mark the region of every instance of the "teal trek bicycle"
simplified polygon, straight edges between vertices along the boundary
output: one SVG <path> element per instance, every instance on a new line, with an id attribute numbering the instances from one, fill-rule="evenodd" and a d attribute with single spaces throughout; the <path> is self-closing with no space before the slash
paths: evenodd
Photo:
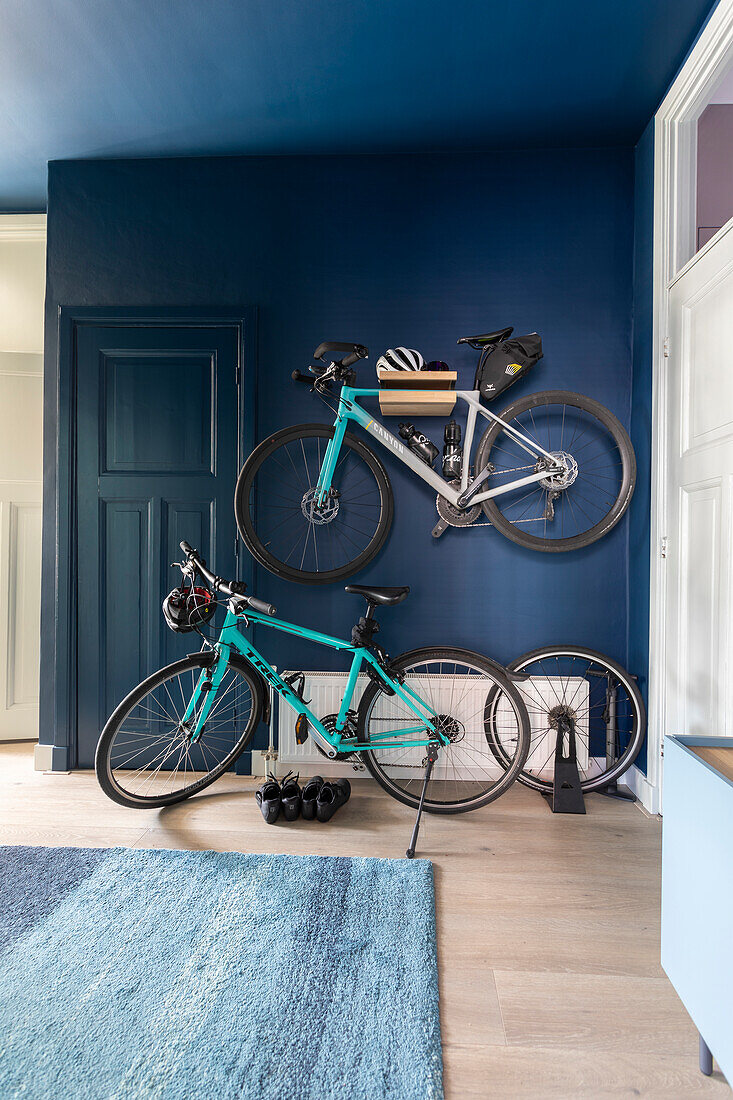
<path id="1" fill-rule="evenodd" d="M 483 655 L 450 646 L 420 648 L 391 659 L 373 637 L 377 631 L 376 608 L 401 604 L 410 592 L 408 587 L 389 588 L 349 585 L 345 591 L 365 597 L 367 606 L 347 641 L 278 619 L 275 607 L 247 594 L 243 582 L 225 581 L 211 573 L 201 556 L 185 541 L 180 544 L 185 557 L 180 566 L 190 614 L 185 617 L 195 630 L 219 601 L 226 606 L 226 617 L 216 640 L 205 640 L 203 649 L 165 667 L 147 678 L 120 703 L 105 725 L 96 752 L 96 773 L 103 791 L 117 803 L 143 809 L 171 805 L 202 791 L 232 767 L 269 711 L 270 689 L 284 698 L 297 713 L 296 734 L 302 740 L 311 737 L 329 760 L 357 753 L 375 780 L 394 798 L 419 810 L 411 851 L 422 811 L 447 814 L 469 811 L 489 803 L 506 791 L 521 771 L 529 751 L 530 725 L 526 707 L 510 676 L 522 679 Z M 242 633 L 240 627 L 266 626 L 342 652 L 352 661 L 338 715 L 318 716 L 311 711 L 296 678 L 284 679 Z M 357 687 L 362 691 L 358 706 L 353 706 Z M 502 753 L 496 753 L 496 738 L 501 739 Z M 196 587 L 200 578 L 207 588 Z"/>

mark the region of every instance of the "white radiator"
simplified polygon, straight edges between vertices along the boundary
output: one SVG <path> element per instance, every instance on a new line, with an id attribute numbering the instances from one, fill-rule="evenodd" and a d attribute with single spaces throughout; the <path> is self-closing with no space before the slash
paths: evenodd
<path id="1" fill-rule="evenodd" d="M 330 761 L 318 750 L 311 735 L 303 745 L 297 745 L 295 735 L 295 723 L 297 714 L 286 700 L 279 696 L 277 708 L 278 738 L 278 774 L 284 774 L 288 767 L 304 775 L 353 776 L 356 771 L 365 774 L 366 770 L 361 761 L 349 762 Z M 348 677 L 346 672 L 304 671 L 305 681 L 303 696 L 312 712 L 320 719 L 328 715 L 338 713 Z M 351 707 L 356 710 L 366 687 L 370 681 L 366 673 L 358 676 Z M 286 671 L 281 674 L 284 678 L 293 674 Z"/>
<path id="2" fill-rule="evenodd" d="M 556 732 L 544 733 L 548 723 L 538 708 L 538 696 L 549 711 L 564 692 L 573 699 L 573 708 L 579 712 L 577 746 L 578 765 L 583 770 L 588 768 L 588 682 L 583 678 L 533 677 L 529 683 L 514 682 L 528 705 L 532 733 L 532 745 L 526 766 L 544 778 L 552 779 Z M 298 745 L 295 736 L 296 711 L 280 696 L 277 704 L 278 744 L 278 772 L 292 768 L 303 775 L 320 774 L 353 776 L 354 772 L 366 770 L 360 762 L 331 762 L 318 751 L 312 736 L 302 745 Z M 433 702 L 439 712 L 450 713 L 453 700 L 460 697 L 463 714 L 480 715 L 486 702 L 486 689 L 483 682 L 472 677 L 442 674 L 433 677 L 431 682 Z M 305 671 L 304 695 L 309 707 L 319 719 L 338 712 L 349 675 L 344 672 Z M 457 750 L 459 761 L 440 756 L 434 771 L 435 778 L 449 778 L 455 775 L 468 779 L 471 775 L 471 759 L 479 762 L 482 775 L 491 764 L 478 720 L 466 735 L 463 748 Z M 425 749 L 420 747 L 406 750 L 384 750 L 384 761 L 399 753 L 400 772 L 407 779 L 418 769 L 422 772 Z M 514 725 L 508 701 L 501 699 L 496 721 L 500 729 L 504 717 L 510 730 Z M 369 679 L 364 673 L 358 679 L 351 707 L 356 711 Z M 498 762 L 491 770 L 499 778 L 503 771 Z M 382 697 L 384 706 L 389 714 L 390 699 Z"/>

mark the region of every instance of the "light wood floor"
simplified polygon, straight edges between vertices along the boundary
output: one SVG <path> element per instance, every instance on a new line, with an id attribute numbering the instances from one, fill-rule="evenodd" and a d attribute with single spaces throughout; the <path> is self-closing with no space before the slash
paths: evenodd
<path id="1" fill-rule="evenodd" d="M 494 805 L 465 816 L 425 818 L 419 854 L 431 859 L 435 867 L 446 1094 L 450 1098 L 519 1098 L 630 1097 L 669 1098 L 731 1095 L 719 1071 L 708 1080 L 697 1071 L 697 1033 L 659 966 L 660 823 L 634 805 L 591 796 L 586 817 L 552 816 L 540 795 L 517 786 Z M 151 847 L 403 857 L 413 820 L 412 811 L 393 801 L 369 780 L 356 780 L 352 799 L 330 823 L 264 824 L 252 796 L 254 781 L 230 777 L 186 803 L 161 811 L 124 810 L 103 797 L 92 774 L 42 775 L 32 771 L 32 745 L 0 745 L 0 844 Z"/>

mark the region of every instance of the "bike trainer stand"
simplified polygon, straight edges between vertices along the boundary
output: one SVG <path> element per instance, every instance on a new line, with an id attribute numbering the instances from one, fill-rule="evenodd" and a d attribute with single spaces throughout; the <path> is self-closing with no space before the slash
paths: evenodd
<path id="1" fill-rule="evenodd" d="M 406 852 L 406 857 L 410 859 L 414 858 L 425 797 L 428 784 L 434 764 L 437 759 L 439 746 L 437 742 L 432 742 L 428 747 L 425 775 L 418 808 L 415 822 L 411 838 L 410 845 Z"/>
<path id="2" fill-rule="evenodd" d="M 553 788 L 552 793 L 543 793 L 548 800 L 553 813 L 578 814 L 585 814 L 586 812 L 577 763 L 575 724 L 570 716 L 561 716 L 558 721 L 555 755 Z M 568 756 L 563 755 L 565 734 L 568 733 Z"/>

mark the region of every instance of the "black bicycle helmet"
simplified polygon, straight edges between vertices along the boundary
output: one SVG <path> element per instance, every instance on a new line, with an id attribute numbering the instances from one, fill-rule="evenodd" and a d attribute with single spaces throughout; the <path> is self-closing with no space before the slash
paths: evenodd
<path id="1" fill-rule="evenodd" d="M 213 596 L 208 589 L 198 586 L 193 588 L 175 588 L 167 595 L 162 604 L 163 615 L 169 628 L 176 633 L 189 633 L 197 627 L 207 624 L 215 614 L 216 606 Z"/>

